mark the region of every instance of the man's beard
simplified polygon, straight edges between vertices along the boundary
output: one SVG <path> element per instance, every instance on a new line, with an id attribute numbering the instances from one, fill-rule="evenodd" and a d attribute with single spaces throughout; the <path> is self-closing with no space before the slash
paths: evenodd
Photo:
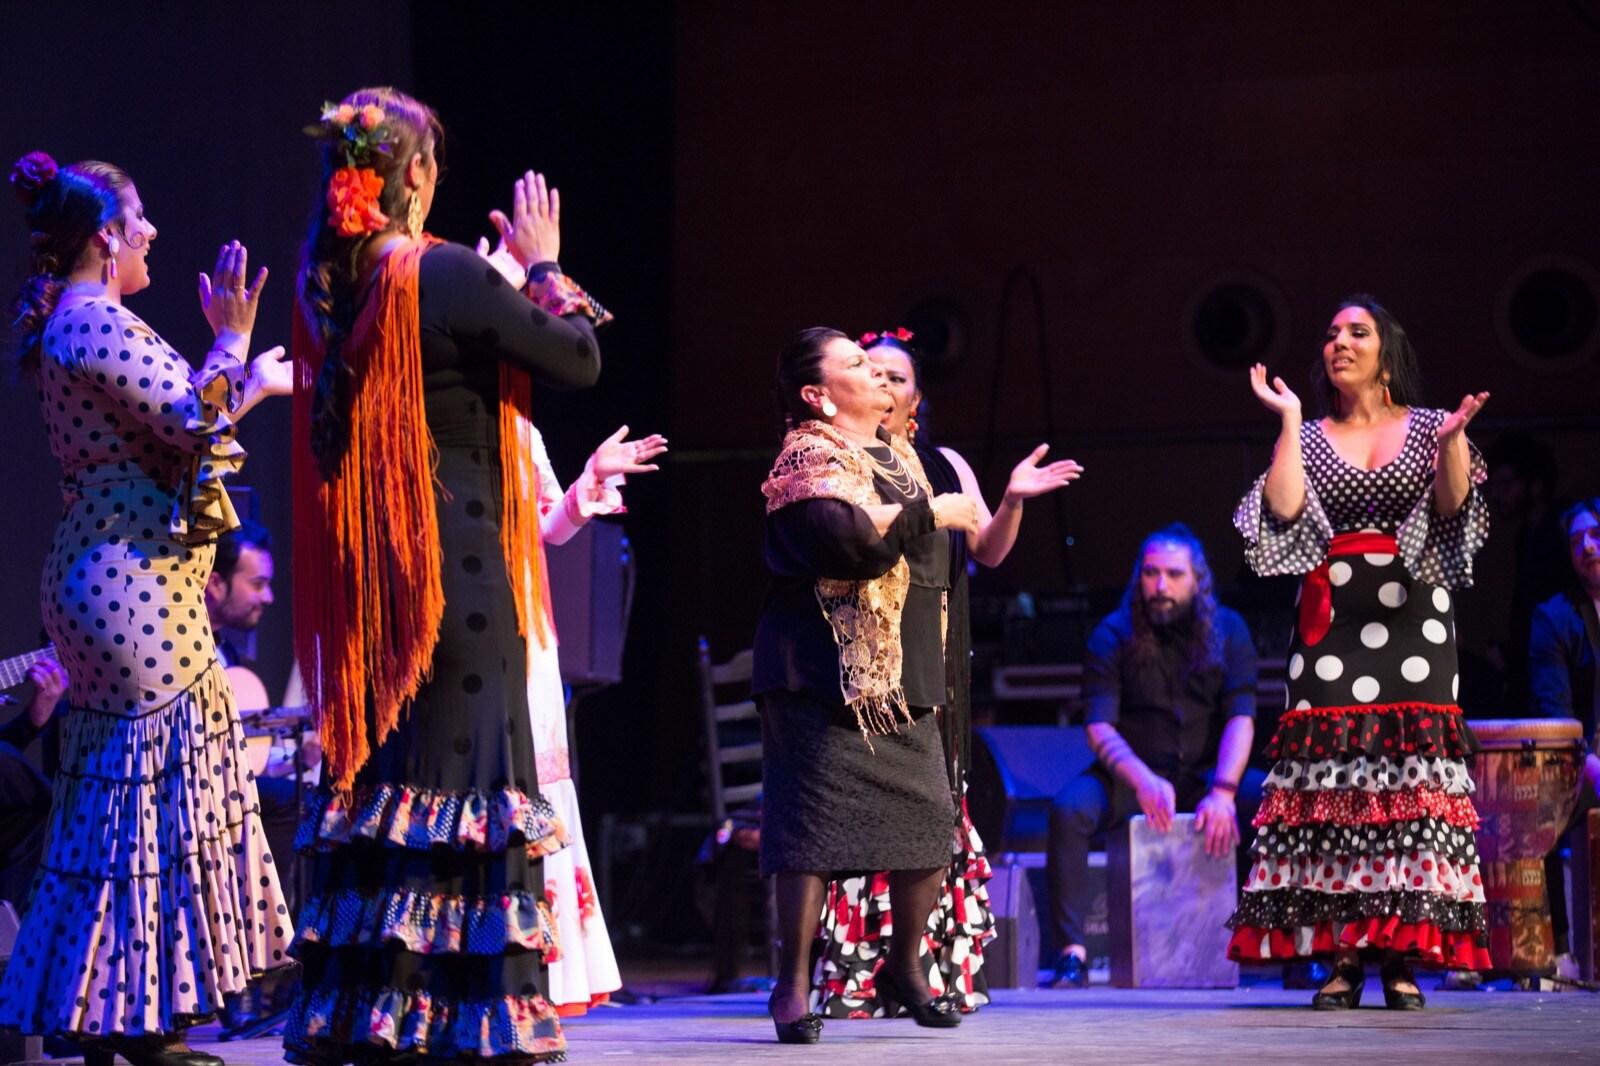
<path id="1" fill-rule="evenodd" d="M 1170 626 L 1184 622 L 1192 616 L 1193 600 L 1180 603 L 1168 597 L 1152 597 L 1144 601 L 1145 612 L 1152 625 L 1162 627 Z"/>

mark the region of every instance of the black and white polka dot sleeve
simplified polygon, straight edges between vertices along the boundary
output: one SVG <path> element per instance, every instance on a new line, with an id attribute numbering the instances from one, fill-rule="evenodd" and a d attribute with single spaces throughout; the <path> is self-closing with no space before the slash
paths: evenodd
<path id="1" fill-rule="evenodd" d="M 1264 488 L 1267 474 L 1263 473 L 1240 502 L 1234 513 L 1234 525 L 1246 539 L 1245 559 L 1259 576 L 1303 574 L 1315 568 L 1323 559 L 1333 535 L 1332 525 L 1313 484 L 1308 463 L 1305 481 L 1305 503 L 1301 514 L 1295 520 L 1285 521 L 1273 515 L 1265 499 Z"/>
<path id="2" fill-rule="evenodd" d="M 1453 516 L 1443 517 L 1434 510 L 1435 496 L 1430 483 L 1396 533 L 1402 557 L 1411 575 L 1418 580 L 1452 589 L 1464 589 L 1472 586 L 1472 560 L 1487 539 L 1489 523 L 1488 507 L 1479 487 L 1487 477 L 1486 463 L 1478 449 L 1469 442 L 1469 491 L 1463 506 Z M 1426 418 L 1425 433 L 1418 436 L 1432 444 L 1437 427 L 1449 415 L 1444 410 L 1418 410 L 1418 415 Z M 1427 458 L 1431 466 L 1435 453 L 1430 453 Z"/>

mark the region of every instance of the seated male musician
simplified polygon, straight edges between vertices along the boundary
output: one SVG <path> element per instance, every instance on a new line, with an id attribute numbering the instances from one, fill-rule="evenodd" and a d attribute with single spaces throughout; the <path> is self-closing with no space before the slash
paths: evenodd
<path id="1" fill-rule="evenodd" d="M 35 689 L 25 709 L 0 729 L 0 899 L 10 902 L 19 914 L 23 911 L 42 853 L 47 829 L 51 795 L 50 783 L 22 753 L 49 726 L 69 683 L 64 669 L 52 659 L 40 659 L 28 668 L 27 677 Z"/>
<path id="2" fill-rule="evenodd" d="M 1578 580 L 1577 587 L 1552 597 L 1534 610 L 1529 645 L 1530 713 L 1539 718 L 1577 718 L 1582 722 L 1590 744 L 1574 824 L 1600 802 L 1600 679 L 1597 675 L 1597 663 L 1600 659 L 1600 496 L 1579 502 L 1561 515 L 1561 526 L 1567 537 L 1570 562 Z M 1552 924 L 1558 953 L 1567 951 L 1568 918 L 1564 892 L 1551 891 Z M 1562 885 L 1559 848 L 1546 865 L 1551 885 Z"/>
<path id="3" fill-rule="evenodd" d="M 1260 803 L 1265 774 L 1246 768 L 1253 744 L 1257 658 L 1249 632 L 1240 615 L 1216 602 L 1211 573 L 1199 540 L 1180 522 L 1147 537 L 1120 608 L 1101 622 L 1089 640 L 1083 672 L 1089 743 L 1098 761 L 1056 795 L 1051 813 L 1047 862 L 1051 917 L 1062 950 L 1050 983 L 1086 988 L 1089 974 L 1083 924 L 1090 902 L 1087 872 L 1090 841 L 1142 812 L 1154 829 L 1169 832 L 1176 811 L 1196 812 L 1195 831 L 1204 833 L 1207 855 L 1232 854 L 1240 840 L 1239 817 L 1250 818 Z"/>

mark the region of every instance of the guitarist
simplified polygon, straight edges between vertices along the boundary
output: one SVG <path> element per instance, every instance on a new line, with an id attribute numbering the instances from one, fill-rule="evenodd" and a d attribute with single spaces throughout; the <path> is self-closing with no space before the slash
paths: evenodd
<path id="1" fill-rule="evenodd" d="M 53 659 L 45 658 L 33 663 L 26 674 L 35 691 L 25 710 L 0 730 L 0 899 L 11 902 L 19 914 L 24 908 L 33 876 L 42 856 L 51 796 L 50 784 L 21 752 L 48 728 L 68 685 L 67 674 Z"/>

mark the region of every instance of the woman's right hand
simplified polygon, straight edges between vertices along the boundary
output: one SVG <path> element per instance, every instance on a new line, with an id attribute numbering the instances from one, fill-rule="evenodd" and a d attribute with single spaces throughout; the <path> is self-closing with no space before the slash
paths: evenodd
<path id="1" fill-rule="evenodd" d="M 524 270 L 535 264 L 558 261 L 560 246 L 560 203 L 558 190 L 548 187 L 543 175 L 529 170 L 514 183 L 513 210 L 510 220 L 499 210 L 491 211 L 489 216 L 512 256 Z"/>
<path id="2" fill-rule="evenodd" d="M 222 245 L 213 275 L 199 274 L 199 294 L 205 316 L 219 342 L 236 337 L 248 338 L 253 328 L 261 292 L 268 274 L 268 269 L 262 266 L 250 288 L 245 287 L 248 253 L 241 243 L 235 240 Z M 241 358 L 244 352 L 236 352 Z"/>
<path id="3" fill-rule="evenodd" d="M 1273 377 L 1269 386 L 1266 367 L 1259 363 L 1251 367 L 1249 373 L 1252 390 L 1263 405 L 1286 421 L 1299 422 L 1302 416 L 1301 402 L 1298 396 L 1290 390 L 1280 377 Z"/>
<path id="4" fill-rule="evenodd" d="M 954 529 L 974 535 L 978 533 L 978 509 L 975 501 L 964 493 L 955 492 L 940 494 L 933 499 L 932 503 L 936 529 Z"/>

